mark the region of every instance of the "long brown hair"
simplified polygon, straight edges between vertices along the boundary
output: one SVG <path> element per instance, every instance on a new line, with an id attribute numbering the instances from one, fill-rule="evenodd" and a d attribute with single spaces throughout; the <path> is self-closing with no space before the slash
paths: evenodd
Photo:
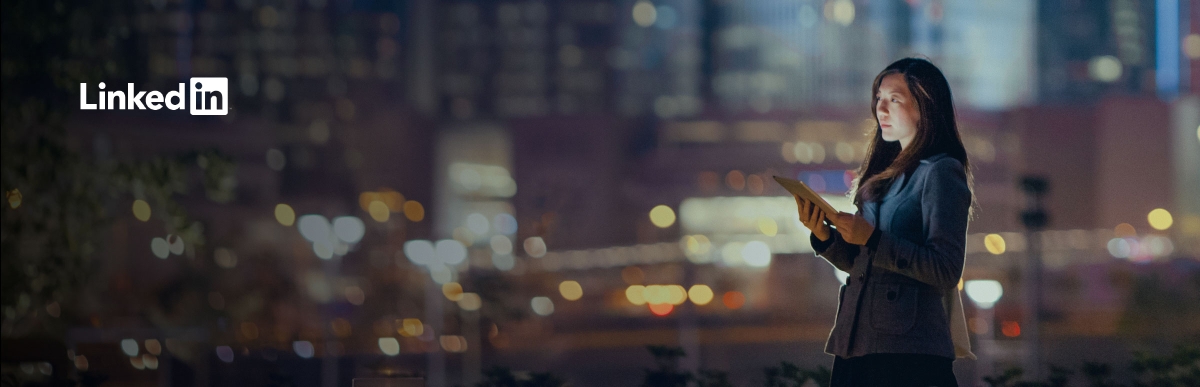
<path id="1" fill-rule="evenodd" d="M 950 87 L 942 72 L 928 60 L 917 58 L 906 58 L 894 62 L 877 75 L 873 82 L 871 112 L 876 124 L 873 136 L 867 147 L 866 157 L 859 169 L 849 192 L 853 195 L 853 202 L 861 208 L 862 202 L 877 200 L 884 195 L 898 176 L 914 171 L 922 159 L 941 153 L 945 153 L 961 162 L 966 172 L 968 186 L 973 187 L 973 178 L 965 149 L 958 130 Z M 891 142 L 883 140 L 876 110 L 875 97 L 878 93 L 882 80 L 893 73 L 902 75 L 912 96 L 916 100 L 920 116 L 914 138 L 909 147 L 902 149 L 899 141 Z M 972 187 L 972 214 L 975 207 L 975 199 Z"/>

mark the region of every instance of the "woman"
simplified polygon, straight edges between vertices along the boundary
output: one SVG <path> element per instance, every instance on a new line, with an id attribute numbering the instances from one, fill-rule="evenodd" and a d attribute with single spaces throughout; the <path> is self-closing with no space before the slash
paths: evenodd
<path id="1" fill-rule="evenodd" d="M 942 72 L 926 59 L 907 58 L 892 63 L 874 79 L 872 113 L 878 124 L 851 191 L 858 213 L 827 214 L 808 201 L 796 196 L 801 222 L 813 232 L 810 241 L 816 253 L 837 268 L 850 274 L 840 293 L 839 309 L 825 351 L 834 355 L 832 386 L 958 386 L 951 368 L 955 357 L 973 357 L 966 342 L 965 324 L 957 289 L 963 269 L 966 232 L 974 201 L 968 160 L 956 124 L 951 92 Z"/>

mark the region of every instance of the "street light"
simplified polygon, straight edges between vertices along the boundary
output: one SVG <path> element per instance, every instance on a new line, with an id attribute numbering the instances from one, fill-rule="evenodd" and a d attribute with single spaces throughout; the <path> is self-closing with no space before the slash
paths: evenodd
<path id="1" fill-rule="evenodd" d="M 964 288 L 969 298 L 978 306 L 980 322 L 986 329 L 986 334 L 977 339 L 980 345 L 979 369 L 977 373 L 980 377 L 990 375 L 993 371 L 994 333 L 994 312 L 993 307 L 1003 294 L 1003 286 L 996 280 L 971 280 L 965 282 Z"/>
<path id="2" fill-rule="evenodd" d="M 971 280 L 965 282 L 965 289 L 969 298 L 983 309 L 991 309 L 1003 294 L 1003 290 L 1002 286 L 998 281 L 992 280 Z"/>

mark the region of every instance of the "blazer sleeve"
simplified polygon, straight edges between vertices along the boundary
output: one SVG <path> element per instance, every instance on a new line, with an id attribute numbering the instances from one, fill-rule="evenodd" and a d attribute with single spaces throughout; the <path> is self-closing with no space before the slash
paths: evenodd
<path id="1" fill-rule="evenodd" d="M 839 270 L 846 272 L 850 272 L 853 266 L 855 258 L 860 251 L 860 247 L 844 241 L 836 230 L 832 230 L 829 240 L 822 241 L 814 235 L 810 234 L 810 242 L 816 254 L 826 260 Z"/>
<path id="2" fill-rule="evenodd" d="M 920 244 L 883 232 L 881 233 L 872 265 L 896 272 L 942 289 L 956 287 L 962 275 L 965 258 L 966 233 L 971 202 L 971 197 L 963 165 L 957 160 L 950 157 L 934 162 L 922 188 L 921 204 L 923 221 L 928 228 L 927 239 Z"/>

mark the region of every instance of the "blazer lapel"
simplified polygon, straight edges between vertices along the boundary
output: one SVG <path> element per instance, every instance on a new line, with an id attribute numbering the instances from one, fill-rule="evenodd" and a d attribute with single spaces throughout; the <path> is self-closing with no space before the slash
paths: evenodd
<path id="1" fill-rule="evenodd" d="M 903 173 L 895 178 L 890 186 L 889 191 L 885 195 L 882 201 L 886 201 L 886 200 L 898 195 L 905 183 L 908 177 L 909 173 Z"/>

